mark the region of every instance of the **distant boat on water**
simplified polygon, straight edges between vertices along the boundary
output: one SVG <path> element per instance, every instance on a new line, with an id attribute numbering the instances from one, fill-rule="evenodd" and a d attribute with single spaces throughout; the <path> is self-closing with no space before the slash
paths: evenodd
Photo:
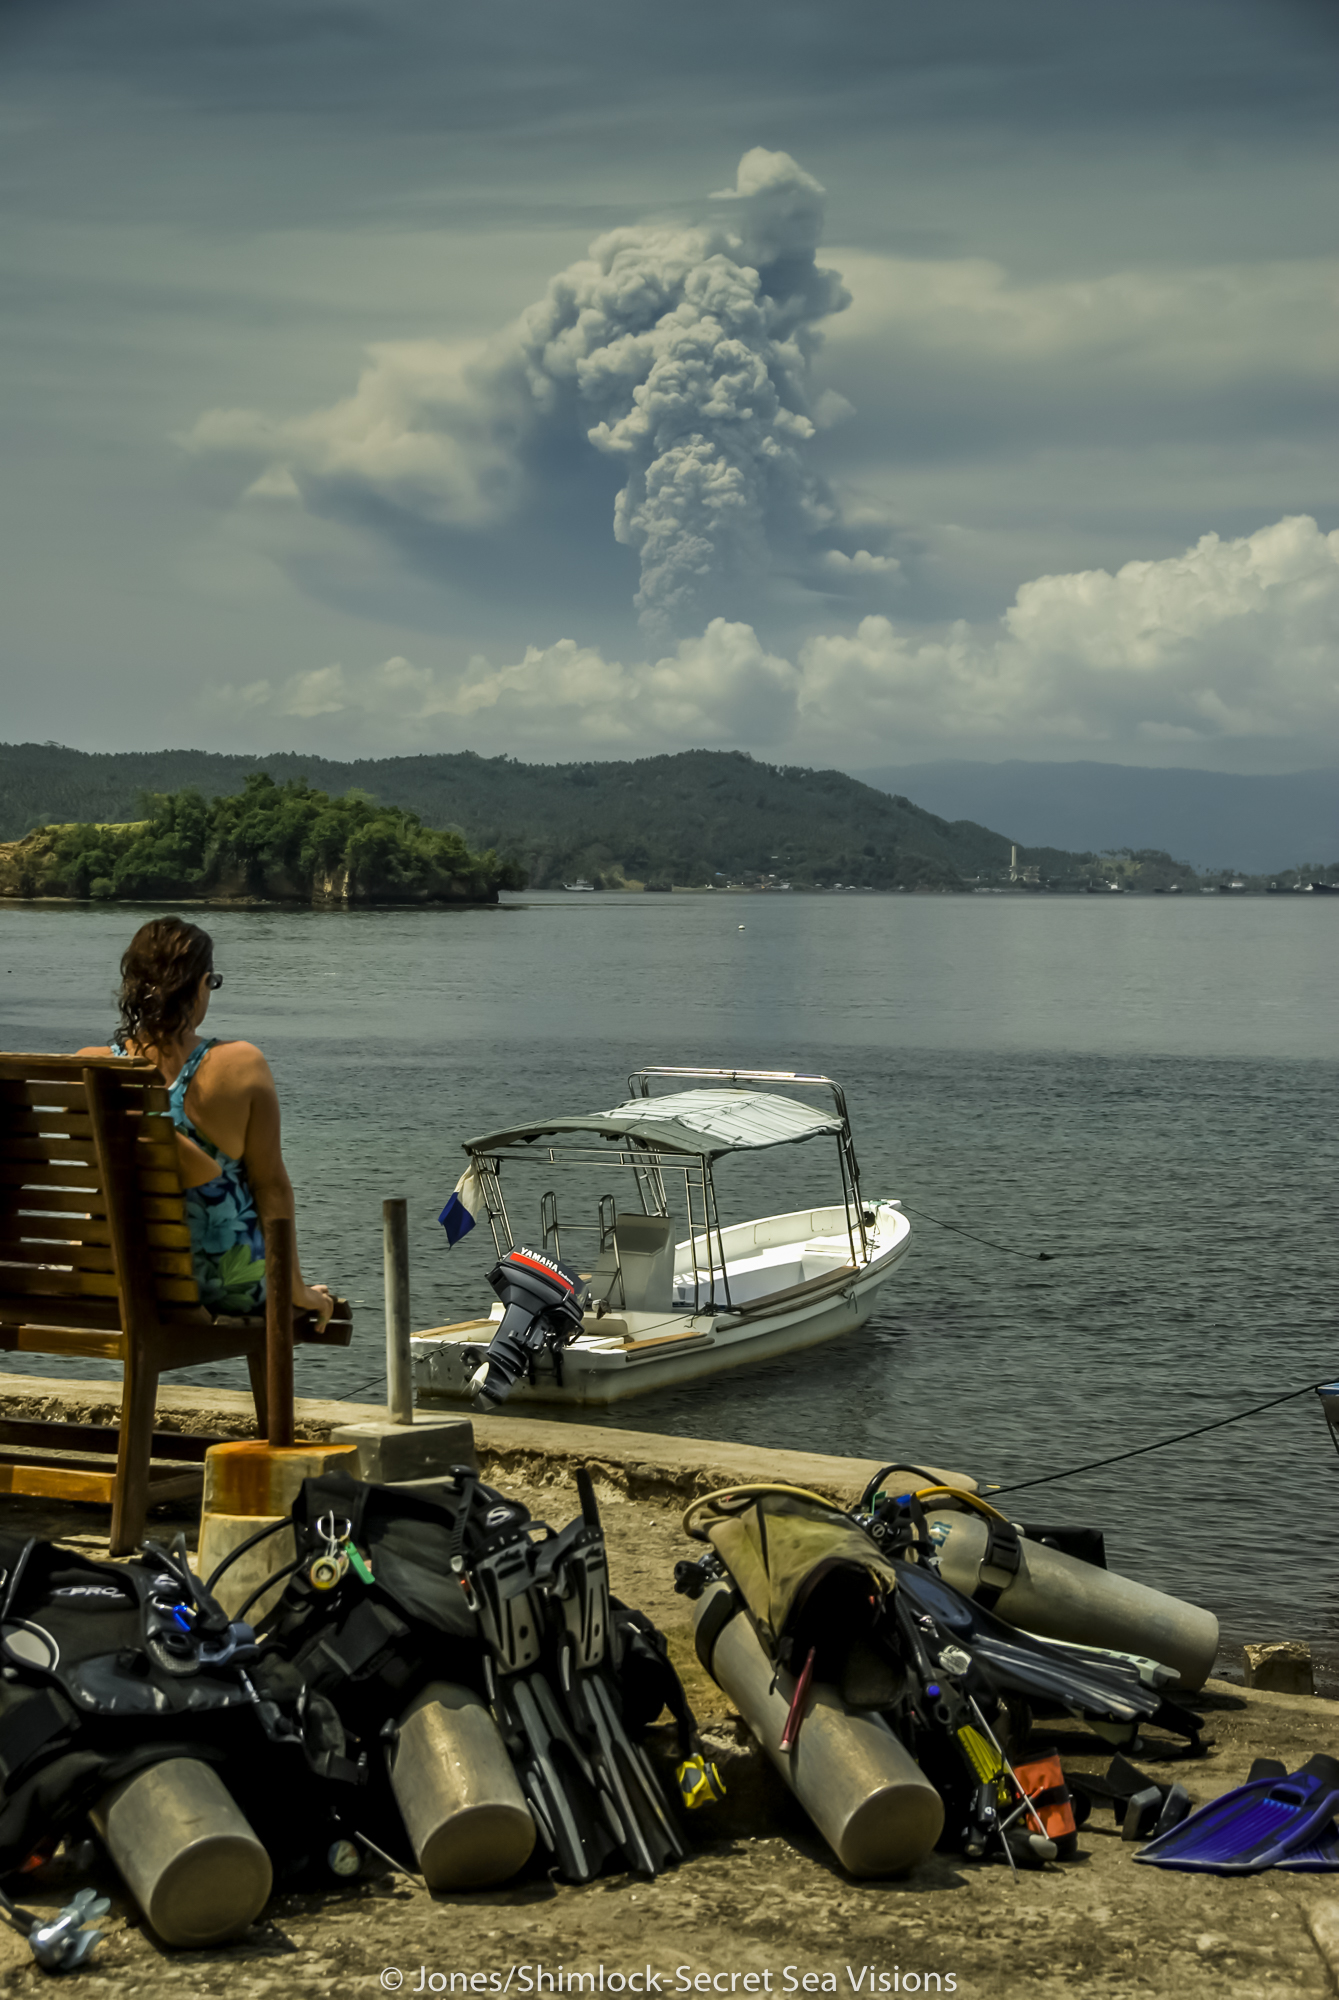
<path id="1" fill-rule="evenodd" d="M 1328 882 L 1319 880 L 1310 880 L 1297 885 L 1298 890 L 1303 893 L 1310 893 L 1330 895 L 1339 895 L 1339 883 Z"/>
<path id="2" fill-rule="evenodd" d="M 562 884 L 563 891 L 570 893 L 594 893 L 594 885 L 584 878 L 578 878 L 576 881 Z"/>

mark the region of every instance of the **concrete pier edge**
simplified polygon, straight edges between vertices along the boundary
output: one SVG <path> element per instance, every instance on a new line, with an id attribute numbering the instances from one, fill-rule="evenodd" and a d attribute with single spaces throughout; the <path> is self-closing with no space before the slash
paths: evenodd
<path id="1" fill-rule="evenodd" d="M 685 1506 L 700 1494 L 735 1483 L 766 1481 L 802 1486 L 851 1504 L 875 1472 L 899 1455 L 892 1449 L 883 1460 L 852 1458 L 538 1418 L 471 1415 L 476 1454 L 482 1475 L 501 1481 L 510 1473 L 538 1483 L 570 1475 L 580 1464 L 602 1473 L 633 1497 L 681 1498 Z M 10 1375 L 0 1390 L 0 1412 L 9 1417 L 114 1424 L 120 1415 L 120 1381 Z M 163 1383 L 157 1402 L 156 1428 L 163 1432 L 242 1439 L 255 1436 L 254 1406 L 248 1392 Z M 385 1420 L 385 1405 L 299 1397 L 295 1406 L 297 1443 L 326 1443 L 341 1426 Z M 911 1452 L 898 1459 L 934 1475 L 973 1485 L 976 1480 Z"/>

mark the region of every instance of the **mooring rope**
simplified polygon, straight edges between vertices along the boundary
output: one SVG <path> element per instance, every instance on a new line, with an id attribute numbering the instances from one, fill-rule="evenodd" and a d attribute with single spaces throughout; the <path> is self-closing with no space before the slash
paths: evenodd
<path id="1" fill-rule="evenodd" d="M 1019 1491 L 1069 1478 L 1165 1448 L 1260 1414 L 1326 1386 L 1322 1383 L 1310 1385 L 1273 1398 L 1264 1403 L 1158 1441 L 1048 1475 L 989 1489 L 992 1501 L 1001 1494 Z"/>

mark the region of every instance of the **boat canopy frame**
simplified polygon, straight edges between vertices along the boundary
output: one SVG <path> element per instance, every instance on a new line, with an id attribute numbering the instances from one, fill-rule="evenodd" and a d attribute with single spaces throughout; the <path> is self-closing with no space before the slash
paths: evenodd
<path id="1" fill-rule="evenodd" d="M 554 1119 L 465 1141 L 481 1194 L 498 1258 L 517 1246 L 501 1181 L 505 1162 L 631 1171 L 643 1214 L 670 1218 L 667 1177 L 676 1185 L 682 1175 L 697 1310 L 717 1310 L 718 1274 L 727 1312 L 733 1309 L 712 1163 L 720 1156 L 827 1136 L 836 1138 L 852 1268 L 860 1268 L 869 1258 L 868 1226 L 844 1090 L 829 1076 L 779 1071 L 651 1066 L 629 1074 L 630 1101 L 607 1114 Z M 637 1104 L 655 1099 L 650 1083 L 656 1078 L 715 1083 L 742 1094 L 741 1110 L 759 1114 L 728 1136 L 722 1116 L 712 1121 L 701 1109 L 706 1091 L 678 1099 L 694 1123 L 681 1123 L 664 1097 L 667 1118 L 638 1116 Z M 744 1093 L 747 1084 L 782 1084 L 831 1093 L 834 1114 L 825 1117 L 792 1099 L 773 1093 Z M 554 1191 L 540 1197 L 544 1249 L 561 1257 L 561 1228 Z M 794 1115 L 768 1117 L 759 1111 L 759 1099 L 793 1107 Z M 601 1197 L 598 1222 L 602 1251 L 613 1234 Z M 707 1301 L 703 1308 L 699 1246 L 705 1254 Z"/>

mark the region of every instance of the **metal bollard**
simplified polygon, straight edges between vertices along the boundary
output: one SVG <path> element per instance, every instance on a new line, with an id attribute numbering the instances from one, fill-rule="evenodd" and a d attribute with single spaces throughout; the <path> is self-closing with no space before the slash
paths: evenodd
<path id="1" fill-rule="evenodd" d="M 150 1767 L 107 1792 L 89 1816 L 151 1927 L 165 1943 L 181 1946 L 213 1945 L 242 1933 L 257 1915 L 271 1894 L 272 1872 L 268 1854 L 212 1767 L 193 1759 L 175 1758 Z"/>
<path id="2" fill-rule="evenodd" d="M 390 1419 L 397 1424 L 413 1424 L 413 1396 L 410 1327 L 407 1202 L 402 1197 L 383 1201 L 384 1272 L 388 1405 Z"/>

